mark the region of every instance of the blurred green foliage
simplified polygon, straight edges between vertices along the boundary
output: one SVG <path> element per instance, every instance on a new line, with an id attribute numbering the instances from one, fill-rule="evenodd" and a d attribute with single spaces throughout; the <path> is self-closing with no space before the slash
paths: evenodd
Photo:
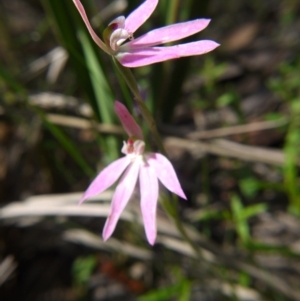
<path id="1" fill-rule="evenodd" d="M 85 286 L 88 282 L 97 264 L 97 260 L 96 260 L 95 256 L 91 255 L 92 256 L 80 257 L 76 258 L 76 259 L 73 264 L 72 271 L 74 281 L 74 285 L 79 286 Z"/>
<path id="2" fill-rule="evenodd" d="M 288 106 L 289 112 L 289 124 L 283 149 L 284 149 L 286 159 L 283 170 L 285 189 L 290 201 L 289 209 L 291 213 L 300 216 L 300 187 L 299 168 L 300 146 L 300 88 L 299 84 L 300 78 L 299 70 L 300 66 L 300 61 L 299 59 L 294 62 L 284 63 L 279 67 L 278 76 L 269 80 L 269 87 L 281 98 L 285 101 Z"/>

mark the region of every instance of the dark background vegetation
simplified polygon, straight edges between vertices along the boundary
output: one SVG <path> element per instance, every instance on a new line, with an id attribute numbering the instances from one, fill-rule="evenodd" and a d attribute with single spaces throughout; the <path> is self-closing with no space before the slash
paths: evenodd
<path id="1" fill-rule="evenodd" d="M 198 0 L 161 0 L 155 12 L 136 34 L 164 25 L 201 17 L 212 19 L 209 27 L 199 34 L 185 40 L 212 39 L 222 44 L 217 50 L 202 56 L 177 60 L 134 70 L 147 104 L 155 117 L 167 151 L 188 197 L 188 202 L 180 201 L 174 215 L 178 214 L 193 242 L 196 252 L 177 231 L 173 221 L 160 206 L 158 210 L 158 239 L 154 248 L 147 245 L 140 217 L 138 192 L 134 195 L 112 238 L 103 244 L 101 232 L 108 211 L 112 190 L 78 208 L 77 202 L 95 174 L 120 154 L 121 142 L 124 136 L 112 108 L 113 100 L 118 99 L 133 107 L 131 94 L 116 72 L 109 57 L 93 44 L 71 0 L 0 0 L 0 284 L 0 301 L 137 300 L 141 301 L 180 300 L 238 300 L 249 301 L 264 300 L 277 301 L 300 300 L 300 181 L 299 176 L 300 154 L 300 2 L 295 0 L 238 1 Z M 98 33 L 116 16 L 131 12 L 141 1 L 86 1 L 84 3 Z M 163 191 L 160 199 L 164 206 L 177 204 L 177 200 Z M 149 148 L 156 149 L 149 134 Z M 144 125 L 137 111 L 136 117 Z"/>

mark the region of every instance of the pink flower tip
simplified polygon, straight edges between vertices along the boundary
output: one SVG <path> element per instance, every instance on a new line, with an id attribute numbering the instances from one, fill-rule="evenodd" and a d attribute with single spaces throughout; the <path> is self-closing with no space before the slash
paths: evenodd
<path id="1" fill-rule="evenodd" d="M 143 134 L 141 129 L 129 112 L 125 106 L 120 102 L 116 100 L 114 106 L 115 111 L 119 118 L 121 122 L 124 129 L 128 135 L 129 137 L 133 137 L 137 139 L 143 140 Z"/>
<path id="2" fill-rule="evenodd" d="M 104 242 L 106 242 L 109 238 L 110 236 L 104 234 L 106 233 L 103 233 L 102 236 Z"/>
<path id="3" fill-rule="evenodd" d="M 149 243 L 149 244 L 153 246 L 154 245 L 156 240 L 156 236 L 152 237 L 147 237 L 147 239 Z"/>

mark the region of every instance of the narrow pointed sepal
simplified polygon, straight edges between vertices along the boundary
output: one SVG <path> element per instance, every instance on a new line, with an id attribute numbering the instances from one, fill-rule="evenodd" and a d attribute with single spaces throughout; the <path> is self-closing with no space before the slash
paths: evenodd
<path id="1" fill-rule="evenodd" d="M 150 244 L 154 245 L 156 237 L 157 230 L 156 225 L 156 212 L 158 196 L 159 190 L 158 181 L 155 170 L 148 164 L 144 163 L 140 169 L 139 178 L 140 183 L 141 203 L 141 210 L 147 239 Z"/>
<path id="2" fill-rule="evenodd" d="M 208 40 L 199 41 L 171 46 L 165 47 L 150 47 L 142 49 L 136 49 L 131 52 L 126 52 L 118 54 L 117 58 L 123 66 L 131 68 L 139 67 L 148 65 L 169 60 L 173 59 L 177 59 L 181 57 L 200 55 L 204 54 L 213 50 L 220 45 L 214 41 Z"/>
<path id="3" fill-rule="evenodd" d="M 116 182 L 118 178 L 119 178 L 131 161 L 129 157 L 126 156 L 119 159 L 115 161 L 102 170 L 92 182 L 88 188 L 85 192 L 80 201 L 79 204 L 81 204 L 88 198 L 96 195 L 101 193 L 111 186 L 112 184 Z"/>
<path id="4" fill-rule="evenodd" d="M 177 23 L 156 29 L 152 30 L 141 36 L 126 43 L 126 48 L 129 49 L 145 48 L 147 46 L 153 46 L 157 45 L 171 42 L 179 40 L 197 33 L 201 31 L 207 27 L 211 19 L 195 19 L 197 20 L 186 21 L 188 22 Z"/>
<path id="5" fill-rule="evenodd" d="M 109 49 L 107 47 L 104 42 L 100 39 L 93 29 L 86 14 L 85 10 L 83 6 L 80 1 L 81 0 L 73 0 L 73 4 L 74 3 L 84 22 L 91 36 L 94 41 L 101 49 L 107 53 L 110 53 Z"/>
<path id="6" fill-rule="evenodd" d="M 155 9 L 158 3 L 158 0 L 146 0 L 126 18 L 125 23 L 125 28 L 128 32 L 133 33 L 148 19 Z"/>
<path id="7" fill-rule="evenodd" d="M 103 231 L 103 240 L 106 241 L 112 234 L 114 230 L 122 212 L 127 204 L 131 196 L 136 185 L 137 180 L 140 166 L 140 161 L 135 161 L 129 166 L 123 175 L 117 186 L 112 200 L 110 213 L 106 221 Z"/>
<path id="8" fill-rule="evenodd" d="M 114 109 L 120 120 L 122 124 L 122 125 L 129 137 L 134 137 L 137 139 L 143 140 L 143 136 L 141 128 L 139 126 L 133 118 L 127 109 L 121 102 L 117 101 L 115 101 Z"/>
<path id="9" fill-rule="evenodd" d="M 158 153 L 154 153 L 150 155 L 149 155 L 147 159 L 147 162 L 152 166 L 155 171 L 158 178 L 165 187 L 172 192 L 177 195 L 184 199 L 187 199 L 183 191 L 174 169 L 170 161 L 164 156 Z"/>

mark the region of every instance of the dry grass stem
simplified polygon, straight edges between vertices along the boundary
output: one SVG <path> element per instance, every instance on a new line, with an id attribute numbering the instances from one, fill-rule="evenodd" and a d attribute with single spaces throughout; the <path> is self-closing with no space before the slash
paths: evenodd
<path id="1" fill-rule="evenodd" d="M 285 155 L 283 151 L 270 149 L 262 147 L 250 146 L 245 145 L 227 140 L 223 139 L 213 139 L 207 142 L 203 142 L 193 141 L 186 139 L 179 138 L 173 137 L 167 137 L 164 142 L 167 148 L 181 148 L 189 152 L 196 157 L 200 157 L 207 153 L 215 155 L 228 157 L 254 162 L 259 162 L 273 165 L 278 166 L 283 166 L 285 162 Z M 297 164 L 300 166 L 300 159 Z"/>
<path id="2" fill-rule="evenodd" d="M 267 121 L 255 122 L 247 124 L 221 128 L 211 130 L 201 131 L 197 131 L 189 133 L 186 137 L 192 139 L 192 140 L 203 139 L 208 139 L 227 136 L 246 133 L 276 128 L 286 125 L 288 122 L 286 118 L 283 118 L 278 120 L 272 121 Z"/>

